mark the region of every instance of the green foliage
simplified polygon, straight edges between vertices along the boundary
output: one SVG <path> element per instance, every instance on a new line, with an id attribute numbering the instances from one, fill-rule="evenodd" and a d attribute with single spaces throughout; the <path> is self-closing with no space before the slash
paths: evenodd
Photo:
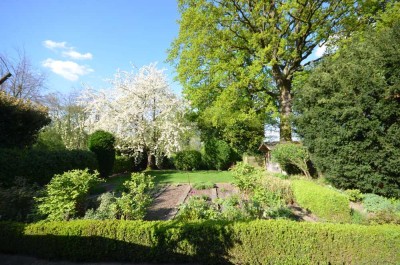
<path id="1" fill-rule="evenodd" d="M 256 186 L 261 177 L 262 173 L 262 171 L 251 166 L 243 162 L 239 162 L 231 169 L 234 179 L 234 185 L 238 187 L 241 191 L 246 192 L 250 192 L 255 189 Z"/>
<path id="2" fill-rule="evenodd" d="M 247 1 L 215 0 L 178 0 L 181 17 L 179 24 L 180 28 L 178 36 L 171 45 L 168 59 L 174 62 L 178 74 L 178 78 L 183 87 L 183 93 L 190 102 L 197 115 L 196 120 L 199 124 L 207 128 L 217 128 L 217 134 L 227 141 L 231 141 L 232 146 L 239 146 L 238 151 L 243 152 L 242 146 L 255 146 L 251 139 L 257 139 L 256 146 L 263 138 L 263 130 L 265 123 L 276 120 L 278 110 L 282 140 L 291 140 L 291 125 L 290 121 L 292 96 L 292 82 L 294 74 L 303 70 L 306 62 L 317 45 L 346 37 L 366 23 L 370 16 L 365 5 L 370 5 L 377 9 L 384 9 L 385 5 L 380 1 L 366 1 L 358 2 L 334 0 L 330 1 L 320 0 L 299 2 L 293 1 L 279 1 L 267 5 L 265 1 L 251 0 Z"/>
<path id="3" fill-rule="evenodd" d="M 7 186 L 11 186 L 15 177 L 23 177 L 30 183 L 36 183 L 42 186 L 48 183 L 55 174 L 61 174 L 64 172 L 74 169 L 82 169 L 89 168 L 91 171 L 97 169 L 97 163 L 95 154 L 89 151 L 77 150 L 63 150 L 53 151 L 29 149 L 23 150 L 0 149 L 0 183 Z"/>
<path id="4" fill-rule="evenodd" d="M 374 194 L 364 194 L 363 205 L 365 209 L 369 212 L 373 212 L 374 213 L 389 210 L 387 211 L 395 210 L 395 206 L 391 201 L 391 200 L 381 196 Z"/>
<path id="5" fill-rule="evenodd" d="M 33 197 L 37 196 L 39 188 L 38 186 L 27 183 L 25 179 L 19 177 L 15 179 L 13 184 L 9 187 L 0 187 L 0 220 L 18 221 L 23 222 L 30 221 L 30 215 L 33 209 L 34 201 Z"/>
<path id="6" fill-rule="evenodd" d="M 204 147 L 204 151 L 203 158 L 204 162 L 208 169 L 226 170 L 235 162 L 238 160 L 237 155 L 234 150 L 230 147 L 228 143 L 222 140 L 217 140 L 212 138 L 206 140 Z"/>
<path id="7" fill-rule="evenodd" d="M 117 200 L 113 193 L 107 192 L 102 194 L 97 198 L 99 205 L 97 209 L 91 209 L 87 210 L 85 214 L 84 219 L 101 220 L 110 220 L 117 219 L 119 212 L 117 201 Z"/>
<path id="8" fill-rule="evenodd" d="M 107 178 L 112 172 L 113 167 L 115 159 L 115 150 L 114 146 L 115 142 L 115 137 L 111 133 L 99 130 L 89 136 L 88 146 L 89 150 L 90 150 L 96 154 L 99 166 L 99 170 L 101 178 Z"/>
<path id="9" fill-rule="evenodd" d="M 212 170 L 204 171 L 188 171 L 166 170 L 152 170 L 145 173 L 150 175 L 155 176 L 155 182 L 158 183 L 171 184 L 176 183 L 174 184 L 181 183 L 190 183 L 192 184 L 197 183 L 207 182 L 218 183 L 229 183 L 233 181 L 233 177 L 231 171 L 210 171 Z"/>
<path id="10" fill-rule="evenodd" d="M 369 222 L 373 224 L 393 224 L 400 225 L 400 212 L 396 212 L 392 210 L 383 210 L 378 212 L 377 212 L 374 214 L 369 218 Z"/>
<path id="11" fill-rule="evenodd" d="M 53 221 L 68 220 L 72 218 L 78 217 L 83 215 L 85 211 L 85 201 L 89 191 L 90 187 L 99 182 L 98 175 L 97 173 L 92 174 L 87 170 L 73 170 L 66 172 L 61 175 L 55 175 L 45 188 L 44 195 L 36 198 L 38 214 L 45 216 L 46 220 Z"/>
<path id="12" fill-rule="evenodd" d="M 128 156 L 118 156 L 118 154 L 115 158 L 114 164 L 113 167 L 113 171 L 112 171 L 114 174 L 119 173 L 133 172 L 135 166 L 134 159 Z"/>
<path id="13" fill-rule="evenodd" d="M 0 223 L 0 252 L 34 256 L 54 260 L 65 260 L 89 262 L 156 263 L 238 264 L 400 264 L 400 227 L 392 225 L 367 226 L 359 225 L 320 224 L 282 220 L 264 220 L 241 222 L 211 221 L 183 222 L 169 221 L 165 222 L 127 221 L 103 221 L 78 220 L 66 222 L 55 222 L 28 224 L 4 222 Z"/>
<path id="14" fill-rule="evenodd" d="M 196 150 L 184 150 L 186 151 L 181 151 L 177 153 L 174 159 L 174 164 L 177 170 L 190 170 L 201 169 L 202 165 L 202 156 L 200 152 Z"/>
<path id="15" fill-rule="evenodd" d="M 130 180 L 125 181 L 123 185 L 125 189 L 124 190 L 121 197 L 117 198 L 117 204 L 120 212 L 119 215 L 121 219 L 130 220 L 134 220 L 143 219 L 146 213 L 146 209 L 152 203 L 152 198 L 149 193 L 154 187 L 153 177 L 142 173 L 132 173 Z"/>
<path id="16" fill-rule="evenodd" d="M 59 150 L 65 150 L 66 148 L 63 142 L 61 135 L 56 132 L 57 131 L 50 127 L 47 127 L 39 132 L 38 137 L 36 143 L 32 146 L 36 149 L 45 150 L 52 150 L 50 151 Z"/>
<path id="17" fill-rule="evenodd" d="M 285 143 L 280 143 L 273 149 L 271 153 L 273 161 L 279 164 L 281 168 L 285 169 L 293 165 L 297 167 L 301 170 L 304 175 L 310 178 L 311 176 L 309 172 L 307 164 L 310 158 L 307 149 L 303 145 L 291 142 Z"/>
<path id="18" fill-rule="evenodd" d="M 50 119 L 46 108 L 42 106 L 36 105 L 28 101 L 26 102 L 8 95 L 2 91 L 0 91 L 0 148 L 23 148 L 31 146 L 36 140 L 38 134 L 41 128 L 49 124 L 51 120 Z"/>
<path id="19" fill-rule="evenodd" d="M 201 190 L 211 189 L 215 187 L 215 183 L 209 182 L 201 182 L 199 183 L 195 183 L 192 185 L 194 189 Z"/>
<path id="20" fill-rule="evenodd" d="M 313 161 L 320 171 L 337 187 L 343 189 L 358 189 L 364 193 L 371 193 L 400 198 L 400 103 L 399 98 L 400 88 L 400 20 L 377 32 L 368 31 L 351 39 L 339 50 L 337 54 L 326 59 L 311 72 L 307 80 L 296 93 L 295 110 L 299 115 L 296 119 L 296 125 L 305 145 L 312 155 Z"/>
<path id="21" fill-rule="evenodd" d="M 175 220 L 182 221 L 186 221 L 207 220 L 213 220 L 217 219 L 218 213 L 214 205 L 205 198 L 198 196 L 191 196 L 187 202 L 179 206 L 179 210 Z"/>
<path id="22" fill-rule="evenodd" d="M 343 192 L 348 196 L 348 197 L 350 201 L 355 202 L 359 202 L 363 200 L 364 196 L 360 191 L 361 190 L 355 189 L 348 189 Z"/>
<path id="23" fill-rule="evenodd" d="M 301 180 L 293 180 L 292 184 L 293 192 L 296 202 L 302 207 L 308 209 L 313 213 L 324 220 L 332 222 L 338 222 L 345 223 L 350 222 L 350 215 L 349 200 L 347 196 L 329 188 L 321 186 L 311 181 Z"/>

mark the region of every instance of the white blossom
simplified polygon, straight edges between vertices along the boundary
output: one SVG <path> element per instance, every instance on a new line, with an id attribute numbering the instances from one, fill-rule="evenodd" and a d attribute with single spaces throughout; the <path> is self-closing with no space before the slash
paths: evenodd
<path id="1" fill-rule="evenodd" d="M 118 71 L 111 82 L 112 88 L 107 90 L 95 91 L 89 87 L 85 90 L 80 98 L 80 102 L 84 107 L 88 117 L 85 124 L 90 132 L 100 129 L 108 131 L 112 133 L 118 138 L 119 142 L 129 146 L 138 150 L 146 149 L 154 155 L 164 154 L 168 155 L 181 149 L 181 138 L 184 132 L 189 129 L 183 118 L 185 107 L 184 102 L 177 97 L 170 89 L 164 71 L 157 69 L 155 64 L 151 64 L 142 68 L 135 72 Z"/>

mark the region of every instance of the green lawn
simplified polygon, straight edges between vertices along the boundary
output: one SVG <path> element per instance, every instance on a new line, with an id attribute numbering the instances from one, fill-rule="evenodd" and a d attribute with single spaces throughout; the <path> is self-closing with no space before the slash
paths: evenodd
<path id="1" fill-rule="evenodd" d="M 156 170 L 152 171 L 148 171 L 147 174 L 155 176 L 155 183 L 167 183 L 171 184 L 182 183 L 199 183 L 203 182 L 222 183 L 228 183 L 233 182 L 233 177 L 231 171 L 187 171 L 165 170 Z"/>
<path id="2" fill-rule="evenodd" d="M 188 171 L 166 170 L 155 170 L 151 171 L 147 171 L 146 173 L 155 177 L 155 184 L 166 184 L 189 183 L 193 184 L 194 183 L 208 182 L 217 183 L 229 183 L 233 182 L 232 172 L 228 171 Z M 130 174 L 127 174 L 119 176 L 113 177 L 108 179 L 107 182 L 116 185 L 117 187 L 121 186 L 123 182 L 130 178 Z"/>

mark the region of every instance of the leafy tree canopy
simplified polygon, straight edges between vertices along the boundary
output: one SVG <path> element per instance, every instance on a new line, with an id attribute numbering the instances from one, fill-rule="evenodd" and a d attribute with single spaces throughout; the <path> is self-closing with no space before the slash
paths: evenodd
<path id="1" fill-rule="evenodd" d="M 291 124 L 289 118 L 292 111 L 292 83 L 294 74 L 303 69 L 303 65 L 316 47 L 352 31 L 368 21 L 364 17 L 368 18 L 377 12 L 386 1 L 355 1 L 345 0 L 323 1 L 304 1 L 212 0 L 178 0 L 181 15 L 179 36 L 174 41 L 170 50 L 169 60 L 175 62 L 179 80 L 184 88 L 183 92 L 190 101 L 194 110 L 198 115 L 198 121 L 206 127 L 216 128 L 225 140 L 230 139 L 229 135 L 243 135 L 240 130 L 257 131 L 268 121 L 268 117 L 275 118 L 272 113 L 279 113 L 281 140 L 291 141 Z"/>

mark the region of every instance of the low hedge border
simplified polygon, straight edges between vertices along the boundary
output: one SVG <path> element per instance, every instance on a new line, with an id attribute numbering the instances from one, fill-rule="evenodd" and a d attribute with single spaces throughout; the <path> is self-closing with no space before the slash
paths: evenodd
<path id="1" fill-rule="evenodd" d="M 349 206 L 349 200 L 347 196 L 336 191 L 322 186 L 315 183 L 311 181 L 303 180 L 292 180 L 292 186 L 293 192 L 296 202 L 302 207 L 308 209 L 315 214 L 320 218 L 324 220 L 332 222 L 347 223 L 351 221 L 351 210 Z"/>
<path id="2" fill-rule="evenodd" d="M 261 220 L 246 222 L 230 222 L 212 221 L 181 223 L 170 221 L 165 222 L 127 221 L 107 221 L 78 220 L 66 222 L 55 222 L 28 224 L 5 222 L 0 223 L 0 252 L 10 254 L 23 254 L 50 259 L 94 262 L 98 261 L 143 262 L 194 262 L 208 264 L 400 264 L 400 226 L 387 225 L 377 226 L 364 226 L 348 224 L 311 223 L 282 220 Z"/>

